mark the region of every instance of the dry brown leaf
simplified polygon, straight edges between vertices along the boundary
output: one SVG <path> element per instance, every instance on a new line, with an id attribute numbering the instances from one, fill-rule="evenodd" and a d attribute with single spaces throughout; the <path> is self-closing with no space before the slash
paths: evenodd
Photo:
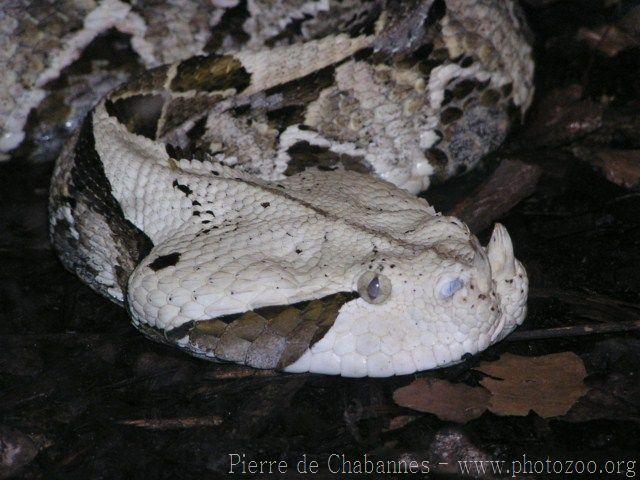
<path id="1" fill-rule="evenodd" d="M 476 369 L 490 376 L 482 380 L 481 384 L 491 392 L 488 409 L 498 415 L 526 416 L 531 409 L 544 418 L 553 417 L 566 414 L 576 401 L 589 390 L 582 380 L 586 377 L 586 370 L 580 357 L 570 351 L 537 357 L 526 357 L 505 353 L 496 362 L 484 362 Z"/>
<path id="2" fill-rule="evenodd" d="M 398 405 L 420 411 L 437 415 L 440 419 L 460 423 L 465 423 L 470 420 L 478 417 L 486 410 L 489 399 L 489 393 L 482 387 L 471 387 L 464 384 L 454 384 L 444 380 L 425 378 L 419 378 L 407 386 L 397 389 L 393 395 L 394 400 Z"/>

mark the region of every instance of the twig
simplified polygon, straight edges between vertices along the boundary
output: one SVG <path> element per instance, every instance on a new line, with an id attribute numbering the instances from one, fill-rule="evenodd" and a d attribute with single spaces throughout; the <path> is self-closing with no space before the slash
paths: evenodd
<path id="1" fill-rule="evenodd" d="M 616 333 L 629 331 L 640 330 L 640 319 L 633 321 L 626 321 L 598 324 L 588 324 L 555 328 L 517 331 L 508 336 L 505 340 L 510 341 L 522 341 L 543 339 L 556 338 L 562 338 L 595 334 L 610 333 Z"/>
<path id="2" fill-rule="evenodd" d="M 561 302 L 570 307 L 573 313 L 581 317 L 586 318 L 592 321 L 598 321 L 604 323 L 615 323 L 623 321 L 634 321 L 640 318 L 640 305 L 616 299 L 590 292 L 580 292 L 562 291 L 532 288 L 529 293 L 529 298 L 548 299 L 553 299 Z"/>
<path id="3" fill-rule="evenodd" d="M 158 419 L 146 419 L 124 420 L 117 422 L 118 423 L 124 425 L 154 430 L 164 430 L 190 428 L 217 426 L 221 424 L 223 420 L 221 416 L 213 415 L 208 417 L 188 417 L 180 418 Z"/>

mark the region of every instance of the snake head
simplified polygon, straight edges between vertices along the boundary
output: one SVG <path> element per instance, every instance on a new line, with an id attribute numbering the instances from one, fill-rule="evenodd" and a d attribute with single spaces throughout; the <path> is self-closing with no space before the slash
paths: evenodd
<path id="1" fill-rule="evenodd" d="M 198 215 L 192 215 L 183 225 L 155 238 L 155 246 L 129 277 L 127 304 L 135 325 L 149 335 L 202 357 L 291 372 L 310 372 L 357 377 L 407 374 L 457 363 L 467 354 L 477 353 L 506 335 L 524 319 L 528 280 L 521 264 L 515 259 L 509 234 L 498 224 L 488 246 L 484 248 L 459 219 L 439 215 L 423 201 L 384 182 L 354 172 L 330 172 L 306 172 L 260 189 L 233 179 L 242 186 L 235 201 L 245 204 L 242 218 L 225 222 L 219 205 L 204 195 L 198 198 Z M 208 177 L 196 176 L 180 180 L 188 192 L 207 191 Z M 176 204 L 184 192 L 175 188 Z M 311 208 L 311 200 L 321 206 Z"/>
<path id="2" fill-rule="evenodd" d="M 394 258 L 383 254 L 353 282 L 361 297 L 343 305 L 332 328 L 296 362 L 288 367 L 287 371 L 298 372 L 339 373 L 344 376 L 387 376 L 446 366 L 459 362 L 466 354 L 475 354 L 503 338 L 525 319 L 528 286 L 526 273 L 521 263 L 515 259 L 510 238 L 505 228 L 498 223 L 487 247 L 482 247 L 464 225 L 447 217 L 440 217 L 430 225 L 430 232 L 441 229 L 440 240 L 411 258 Z"/>

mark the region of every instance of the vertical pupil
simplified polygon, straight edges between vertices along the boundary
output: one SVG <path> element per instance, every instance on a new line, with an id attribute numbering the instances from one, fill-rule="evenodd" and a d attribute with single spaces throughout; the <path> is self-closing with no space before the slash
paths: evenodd
<path id="1" fill-rule="evenodd" d="M 367 288 L 367 293 L 370 299 L 375 299 L 379 296 L 380 292 L 380 283 L 378 277 L 375 277 L 369 284 Z"/>

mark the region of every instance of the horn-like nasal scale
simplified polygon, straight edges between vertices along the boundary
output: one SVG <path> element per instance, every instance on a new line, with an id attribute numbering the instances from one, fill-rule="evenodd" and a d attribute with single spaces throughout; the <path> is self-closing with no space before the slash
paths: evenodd
<path id="1" fill-rule="evenodd" d="M 514 277 L 516 269 L 513 245 L 511 239 L 505 227 L 501 223 L 496 223 L 490 240 L 487 248 L 489 261 L 494 277 Z"/>

